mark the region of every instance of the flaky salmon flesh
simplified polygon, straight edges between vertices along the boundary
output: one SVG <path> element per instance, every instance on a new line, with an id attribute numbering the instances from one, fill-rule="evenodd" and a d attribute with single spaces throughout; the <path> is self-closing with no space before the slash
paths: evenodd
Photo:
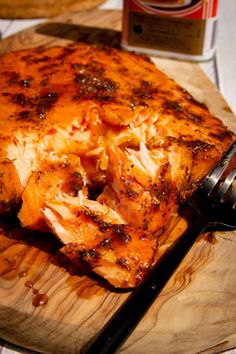
<path id="1" fill-rule="evenodd" d="M 218 118 L 214 117 L 203 103 L 199 103 L 185 90 L 159 70 L 147 57 L 109 48 L 103 48 L 79 43 L 64 47 L 30 49 L 6 54 L 0 58 L 0 214 L 17 210 L 22 226 L 34 230 L 54 233 L 64 245 L 62 251 L 74 262 L 86 262 L 92 270 L 116 287 L 124 288 L 135 287 L 142 282 L 153 263 L 158 247 L 158 239 L 178 210 L 179 204 L 187 199 L 232 142 L 233 136 Z"/>

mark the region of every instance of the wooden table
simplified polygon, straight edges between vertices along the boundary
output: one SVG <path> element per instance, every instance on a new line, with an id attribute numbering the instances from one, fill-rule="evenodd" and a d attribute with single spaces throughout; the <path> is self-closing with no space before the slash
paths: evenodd
<path id="1" fill-rule="evenodd" d="M 216 55 L 212 60 L 200 64 L 201 67 L 212 81 L 216 84 L 218 88 L 226 99 L 233 111 L 236 112 L 236 82 L 235 78 L 236 60 L 235 61 L 236 53 L 236 27 L 234 18 L 236 11 L 236 4 L 235 0 L 228 0 L 227 2 L 223 0 L 220 0 L 220 17 L 218 39 L 218 50 Z M 26 20 L 0 20 L 0 30 L 2 34 L 2 39 L 25 28 L 39 23 L 44 21 L 44 19 Z M 0 340 L 0 353 L 4 354 L 20 352 L 21 353 L 31 353 L 30 351 L 17 347 Z M 122 8 L 122 0 L 109 0 L 99 8 L 107 9 L 110 8 Z M 236 350 L 233 350 L 226 353 L 236 354 Z"/>

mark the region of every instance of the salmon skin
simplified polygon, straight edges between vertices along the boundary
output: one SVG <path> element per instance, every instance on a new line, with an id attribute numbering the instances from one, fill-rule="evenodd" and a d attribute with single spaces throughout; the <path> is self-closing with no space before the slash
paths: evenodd
<path id="1" fill-rule="evenodd" d="M 178 209 L 179 203 L 189 197 L 233 140 L 233 135 L 218 118 L 214 117 L 203 103 L 199 103 L 185 90 L 155 67 L 148 57 L 122 51 L 77 43 L 66 47 L 29 49 L 6 54 L 0 58 L 0 213 L 4 214 L 18 208 L 18 216 L 23 226 L 33 230 L 52 232 L 65 244 L 62 250 L 73 262 L 86 262 L 92 270 L 110 282 L 113 286 L 124 288 L 135 287 L 141 283 L 153 263 L 155 254 L 158 250 L 158 239 Z"/>

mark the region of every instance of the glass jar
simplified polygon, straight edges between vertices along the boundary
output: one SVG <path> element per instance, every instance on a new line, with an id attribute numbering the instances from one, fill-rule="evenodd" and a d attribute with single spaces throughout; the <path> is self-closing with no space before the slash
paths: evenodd
<path id="1" fill-rule="evenodd" d="M 217 14 L 218 6 L 218 0 L 139 0 L 124 0 L 123 20 L 122 41 L 122 48 L 153 55 L 176 58 L 186 60 L 202 61 L 211 59 L 215 52 L 216 48 L 216 38 L 218 18 Z"/>

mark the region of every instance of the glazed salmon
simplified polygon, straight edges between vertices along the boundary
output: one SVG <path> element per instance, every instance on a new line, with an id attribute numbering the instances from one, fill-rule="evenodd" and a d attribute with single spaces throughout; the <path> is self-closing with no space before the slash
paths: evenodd
<path id="1" fill-rule="evenodd" d="M 0 58 L 0 170 L 0 210 L 1 214 L 17 209 L 22 226 L 35 230 L 52 231 L 65 245 L 62 250 L 73 262 L 86 262 L 92 270 L 117 287 L 135 287 L 142 281 L 153 263 L 155 254 L 158 250 L 158 239 L 178 210 L 179 202 L 186 200 L 197 187 L 210 169 L 222 155 L 234 138 L 220 120 L 212 115 L 204 104 L 198 102 L 186 91 L 160 71 L 147 57 L 117 50 L 77 43 L 69 46 L 44 49 L 31 49 L 7 54 Z"/>

